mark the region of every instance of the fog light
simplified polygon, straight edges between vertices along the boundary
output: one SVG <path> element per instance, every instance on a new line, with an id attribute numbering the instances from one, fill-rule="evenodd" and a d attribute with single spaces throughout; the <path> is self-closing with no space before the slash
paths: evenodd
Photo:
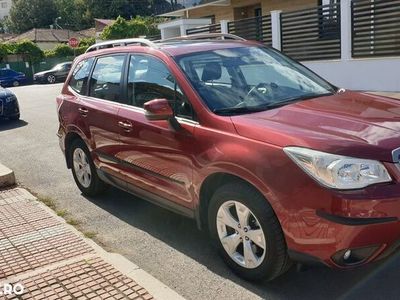
<path id="1" fill-rule="evenodd" d="M 373 245 L 369 246 L 360 248 L 344 249 L 337 252 L 332 256 L 332 260 L 337 264 L 341 266 L 349 266 L 361 264 L 365 262 L 378 250 L 380 246 L 378 245 Z"/>
<path id="2" fill-rule="evenodd" d="M 351 256 L 351 250 L 348 250 L 344 253 L 343 258 L 344 260 L 348 260 Z"/>

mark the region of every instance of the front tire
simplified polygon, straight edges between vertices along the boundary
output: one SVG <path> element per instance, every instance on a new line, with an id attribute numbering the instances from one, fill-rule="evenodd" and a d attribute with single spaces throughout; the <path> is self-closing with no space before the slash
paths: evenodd
<path id="1" fill-rule="evenodd" d="M 13 87 L 17 87 L 20 86 L 20 82 L 19 81 L 15 81 L 12 83 Z"/>
<path id="2" fill-rule="evenodd" d="M 210 201 L 208 219 L 210 234 L 223 259 L 227 264 L 236 274 L 249 281 L 272 280 L 281 275 L 287 271 L 291 265 L 287 252 L 286 242 L 279 222 L 272 208 L 263 196 L 255 189 L 245 184 L 237 183 L 231 183 L 223 186 L 217 190 Z"/>
<path id="3" fill-rule="evenodd" d="M 50 75 L 48 76 L 47 77 L 47 81 L 49 84 L 53 84 L 55 83 L 57 79 L 56 79 L 55 75 Z"/>
<path id="4" fill-rule="evenodd" d="M 91 196 L 96 196 L 104 192 L 106 188 L 106 184 L 98 177 L 96 168 L 91 158 L 90 152 L 85 144 L 82 140 L 75 140 L 71 146 L 69 153 L 69 158 L 71 163 L 71 167 L 74 179 L 78 187 L 84 195 Z"/>

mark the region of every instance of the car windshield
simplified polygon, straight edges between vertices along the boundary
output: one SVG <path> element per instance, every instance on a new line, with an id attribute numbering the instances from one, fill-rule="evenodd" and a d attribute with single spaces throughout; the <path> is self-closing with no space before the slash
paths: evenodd
<path id="1" fill-rule="evenodd" d="M 192 53 L 176 57 L 178 63 L 189 79 L 193 86 L 206 104 L 214 113 L 226 115 L 247 113 L 265 110 L 285 105 L 293 102 L 335 93 L 335 88 L 325 81 L 301 65 L 272 49 L 261 47 L 241 47 Z"/>
<path id="2" fill-rule="evenodd" d="M 68 64 L 62 63 L 63 64 L 59 64 L 55 66 L 54 66 L 52 70 L 59 70 L 66 69 L 68 66 Z"/>
<path id="3" fill-rule="evenodd" d="M 55 65 L 52 69 L 53 70 L 58 70 L 62 69 L 62 68 L 64 64 L 57 64 L 59 65 Z"/>

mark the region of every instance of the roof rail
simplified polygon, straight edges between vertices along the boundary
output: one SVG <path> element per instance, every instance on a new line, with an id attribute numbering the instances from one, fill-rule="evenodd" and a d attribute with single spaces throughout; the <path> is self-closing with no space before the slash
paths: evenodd
<path id="1" fill-rule="evenodd" d="M 206 40 L 213 39 L 230 40 L 234 40 L 245 41 L 247 40 L 243 38 L 236 35 L 224 33 L 209 33 L 205 34 L 197 34 L 189 35 L 178 37 L 170 38 L 162 40 L 161 41 L 161 42 L 168 41 L 174 41 L 193 40 Z"/>
<path id="2" fill-rule="evenodd" d="M 102 49 L 110 48 L 127 46 L 137 44 L 155 48 L 158 46 L 156 44 L 146 39 L 142 38 L 131 38 L 133 39 L 128 39 L 112 40 L 99 43 L 93 45 L 89 47 L 86 51 L 86 53 Z"/>

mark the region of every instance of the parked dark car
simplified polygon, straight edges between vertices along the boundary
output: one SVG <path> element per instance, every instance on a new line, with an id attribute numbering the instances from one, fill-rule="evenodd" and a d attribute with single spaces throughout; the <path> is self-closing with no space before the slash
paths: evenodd
<path id="1" fill-rule="evenodd" d="M 16 96 L 10 90 L 6 89 L 0 87 L 0 119 L 19 120 L 20 116 L 20 113 L 18 101 Z"/>
<path id="2" fill-rule="evenodd" d="M 3 68 L 1 69 L 0 70 L 0 86 L 4 87 L 8 87 L 13 86 L 15 87 L 26 83 L 27 81 L 26 75 L 24 73 L 15 71 L 11 69 Z"/>
<path id="3" fill-rule="evenodd" d="M 62 63 L 58 64 L 51 69 L 50 70 L 44 71 L 34 74 L 34 75 L 33 79 L 35 83 L 48 83 L 52 84 L 57 82 L 60 81 L 64 81 L 67 77 L 72 65 L 72 62 L 64 62 L 66 63 Z"/>
<path id="4" fill-rule="evenodd" d="M 243 39 L 214 41 L 206 36 L 201 40 L 192 41 L 193 37 L 155 42 L 141 40 L 135 45 L 90 51 L 77 59 L 57 101 L 60 125 L 58 133 L 60 144 L 77 185 L 83 194 L 93 196 L 102 192 L 108 183 L 196 220 L 199 227 L 207 229 L 226 263 L 239 275 L 249 280 L 273 279 L 287 271 L 293 261 L 320 263 L 340 269 L 351 269 L 386 257 L 400 250 L 400 101 L 337 88 L 303 66 L 274 49 Z"/>

